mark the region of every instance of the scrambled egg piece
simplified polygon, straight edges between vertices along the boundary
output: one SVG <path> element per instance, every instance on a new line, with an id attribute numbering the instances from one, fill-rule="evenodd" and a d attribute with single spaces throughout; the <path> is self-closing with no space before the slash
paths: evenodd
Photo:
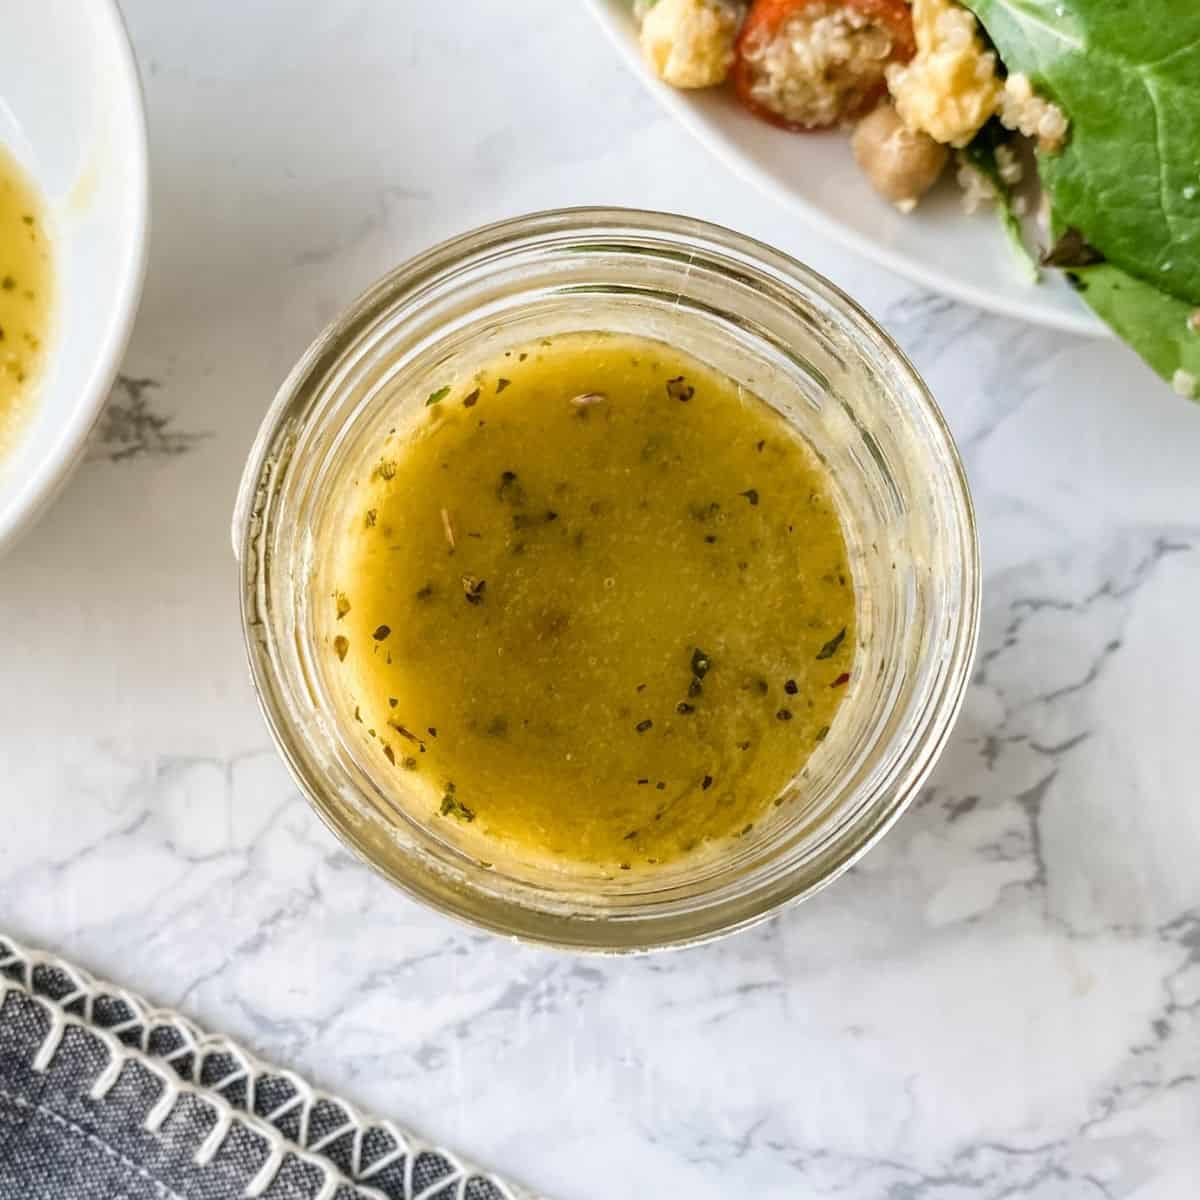
<path id="1" fill-rule="evenodd" d="M 734 41 L 739 24 L 737 10 L 721 0 L 659 0 L 645 14 L 641 27 L 640 40 L 644 56 L 657 76 L 673 86 L 680 88 L 701 88 L 716 85 L 725 80 L 734 59 Z"/>
<path id="2" fill-rule="evenodd" d="M 996 54 L 983 48 L 973 15 L 951 0 L 914 0 L 912 14 L 917 53 L 908 64 L 890 64 L 885 76 L 898 113 L 909 129 L 926 133 L 936 140 L 957 147 L 965 146 L 1000 105 L 1004 88 L 996 73 Z"/>

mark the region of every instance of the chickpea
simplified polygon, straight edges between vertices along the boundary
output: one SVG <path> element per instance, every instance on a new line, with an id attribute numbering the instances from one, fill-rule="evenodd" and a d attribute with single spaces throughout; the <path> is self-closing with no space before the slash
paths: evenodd
<path id="1" fill-rule="evenodd" d="M 903 212 L 909 212 L 938 179 L 949 157 L 948 149 L 924 133 L 911 130 L 903 123 L 890 103 L 883 103 L 859 122 L 852 136 L 852 148 L 857 162 L 876 190 Z"/>

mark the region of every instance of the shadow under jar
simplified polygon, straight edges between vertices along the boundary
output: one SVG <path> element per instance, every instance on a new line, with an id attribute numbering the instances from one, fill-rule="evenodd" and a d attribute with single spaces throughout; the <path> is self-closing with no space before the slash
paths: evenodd
<path id="1" fill-rule="evenodd" d="M 628 210 L 580 209 L 536 214 L 493 225 L 436 247 L 383 278 L 316 340 L 285 382 L 267 415 L 247 463 L 232 529 L 240 566 L 242 617 L 254 684 L 273 735 L 302 790 L 337 836 L 392 882 L 435 908 L 501 933 L 563 947 L 617 952 L 691 943 L 749 925 L 786 902 L 809 895 L 844 871 L 881 836 L 915 795 L 945 745 L 967 684 L 978 631 L 980 578 L 976 534 L 963 468 L 944 422 L 925 386 L 894 343 L 849 298 L 795 260 L 733 232 L 686 218 Z M 856 599 L 853 682 L 824 740 L 747 835 L 645 872 L 562 870 L 514 854 L 484 855 L 446 822 L 418 819 L 406 779 L 369 748 L 331 669 L 336 550 L 351 498 L 347 481 L 369 463 L 390 429 L 424 406 L 450 368 L 460 376 L 514 346 L 581 330 L 658 339 L 700 360 L 761 398 L 803 439 L 822 463 L 844 533 Z"/>

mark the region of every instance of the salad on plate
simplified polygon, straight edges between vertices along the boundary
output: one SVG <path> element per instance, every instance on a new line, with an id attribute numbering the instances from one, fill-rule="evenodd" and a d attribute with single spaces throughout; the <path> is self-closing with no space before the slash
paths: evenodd
<path id="1" fill-rule="evenodd" d="M 994 209 L 1033 286 L 1045 270 L 1062 270 L 1085 302 L 1182 395 L 1200 399 L 1200 6 L 1167 0 L 871 0 L 634 0 L 640 45 L 648 66 L 665 84 L 684 89 L 727 87 L 753 115 L 797 134 L 797 154 L 808 131 L 845 129 L 865 181 L 899 211 L 910 214 L 943 176 L 958 182 L 966 210 Z M 1033 238 L 1022 218 L 1032 207 L 1037 219 Z"/>

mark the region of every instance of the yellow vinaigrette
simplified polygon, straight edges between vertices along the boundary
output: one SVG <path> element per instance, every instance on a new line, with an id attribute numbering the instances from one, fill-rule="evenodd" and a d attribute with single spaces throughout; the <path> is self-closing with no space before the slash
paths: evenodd
<path id="1" fill-rule="evenodd" d="M 18 164 L 6 150 L 0 149 L 0 457 L 14 446 L 28 415 L 34 383 L 43 363 L 49 328 L 51 297 L 51 261 L 40 200 Z"/>
<path id="2" fill-rule="evenodd" d="M 521 856 L 618 870 L 670 863 L 711 840 L 744 834 L 761 818 L 827 733 L 849 681 L 855 646 L 855 600 L 845 542 L 821 464 L 777 414 L 730 379 L 662 342 L 581 331 L 510 350 L 468 381 L 448 381 L 429 397 L 418 424 L 392 433 L 358 485 L 352 519 L 340 540 L 330 614 L 332 673 L 380 766 L 423 797 L 416 819 L 456 835 L 467 827 Z"/>

